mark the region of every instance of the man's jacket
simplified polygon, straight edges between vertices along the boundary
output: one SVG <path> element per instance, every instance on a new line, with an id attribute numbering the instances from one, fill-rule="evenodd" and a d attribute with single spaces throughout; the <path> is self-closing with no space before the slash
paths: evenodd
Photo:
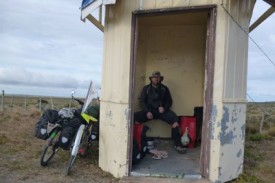
<path id="1" fill-rule="evenodd" d="M 161 84 L 157 87 L 158 88 L 153 87 L 150 83 L 143 88 L 140 98 L 139 97 L 142 109 L 143 110 L 147 112 L 158 112 L 158 107 L 162 106 L 166 112 L 172 105 L 172 100 L 171 95 L 169 90 L 165 85 Z"/>

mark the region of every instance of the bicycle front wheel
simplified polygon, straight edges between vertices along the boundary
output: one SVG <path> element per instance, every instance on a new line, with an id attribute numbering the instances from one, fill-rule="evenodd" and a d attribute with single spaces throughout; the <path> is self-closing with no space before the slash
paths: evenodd
<path id="1" fill-rule="evenodd" d="M 58 147 L 57 148 L 56 144 L 58 140 L 58 133 L 61 131 L 57 129 L 55 130 L 51 133 L 49 138 L 46 140 L 46 144 L 44 146 L 41 157 L 40 162 L 41 166 L 47 166 L 49 161 L 52 159 L 55 154 L 56 151 Z"/>
<path id="2" fill-rule="evenodd" d="M 74 139 L 72 143 L 71 150 L 71 157 L 69 161 L 66 174 L 69 175 L 71 171 L 73 165 L 77 156 L 78 151 L 80 146 L 81 140 L 85 126 L 83 123 L 79 128 Z"/>

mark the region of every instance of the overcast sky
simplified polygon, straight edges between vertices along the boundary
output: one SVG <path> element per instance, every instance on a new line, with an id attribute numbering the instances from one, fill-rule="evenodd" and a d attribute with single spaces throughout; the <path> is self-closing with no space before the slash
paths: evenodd
<path id="1" fill-rule="evenodd" d="M 85 96 L 91 78 L 98 88 L 100 87 L 101 79 L 103 44 L 103 33 L 96 28 L 88 21 L 85 23 L 80 20 L 80 10 L 81 0 L 50 0 L 46 1 L 36 0 L 9 0 L 0 2 L 0 91 L 5 90 L 6 94 L 40 95 L 55 96 L 69 96 L 73 88 L 78 96 Z M 248 94 L 256 101 L 275 101 L 275 67 L 252 42 L 250 43 L 249 50 L 248 89 Z M 274 63 L 275 57 L 275 16 L 273 13 L 266 21 L 253 31 L 250 35 L 260 46 Z M 255 7 L 252 22 L 270 7 L 263 0 L 258 0 Z"/>

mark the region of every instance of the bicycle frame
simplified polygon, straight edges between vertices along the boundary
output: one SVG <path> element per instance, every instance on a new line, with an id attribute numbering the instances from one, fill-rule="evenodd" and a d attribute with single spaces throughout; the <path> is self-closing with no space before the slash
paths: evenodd
<path id="1" fill-rule="evenodd" d="M 82 143 L 88 143 L 82 141 L 88 140 L 86 139 L 87 138 L 83 139 L 84 130 L 87 128 L 90 128 L 92 125 L 92 121 L 95 122 L 99 121 L 98 120 L 92 116 L 86 113 L 86 110 L 93 100 L 94 99 L 98 100 L 97 94 L 95 90 L 92 86 L 92 82 L 91 82 L 82 110 L 81 114 L 81 118 L 83 119 L 82 125 L 81 123 L 80 127 L 79 127 L 73 142 L 72 141 L 71 154 L 71 158 L 70 158 L 67 170 L 67 175 L 69 175 L 74 162 L 78 154 L 78 152 Z M 90 135 L 90 129 L 88 129 Z"/>

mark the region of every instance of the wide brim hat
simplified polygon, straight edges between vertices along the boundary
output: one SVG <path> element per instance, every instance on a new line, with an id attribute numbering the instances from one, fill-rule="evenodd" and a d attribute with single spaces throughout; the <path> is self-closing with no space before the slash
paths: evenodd
<path id="1" fill-rule="evenodd" d="M 160 81 L 163 81 L 164 77 L 161 75 L 160 71 L 154 71 L 150 77 L 149 78 L 150 80 L 155 77 L 160 77 Z"/>

